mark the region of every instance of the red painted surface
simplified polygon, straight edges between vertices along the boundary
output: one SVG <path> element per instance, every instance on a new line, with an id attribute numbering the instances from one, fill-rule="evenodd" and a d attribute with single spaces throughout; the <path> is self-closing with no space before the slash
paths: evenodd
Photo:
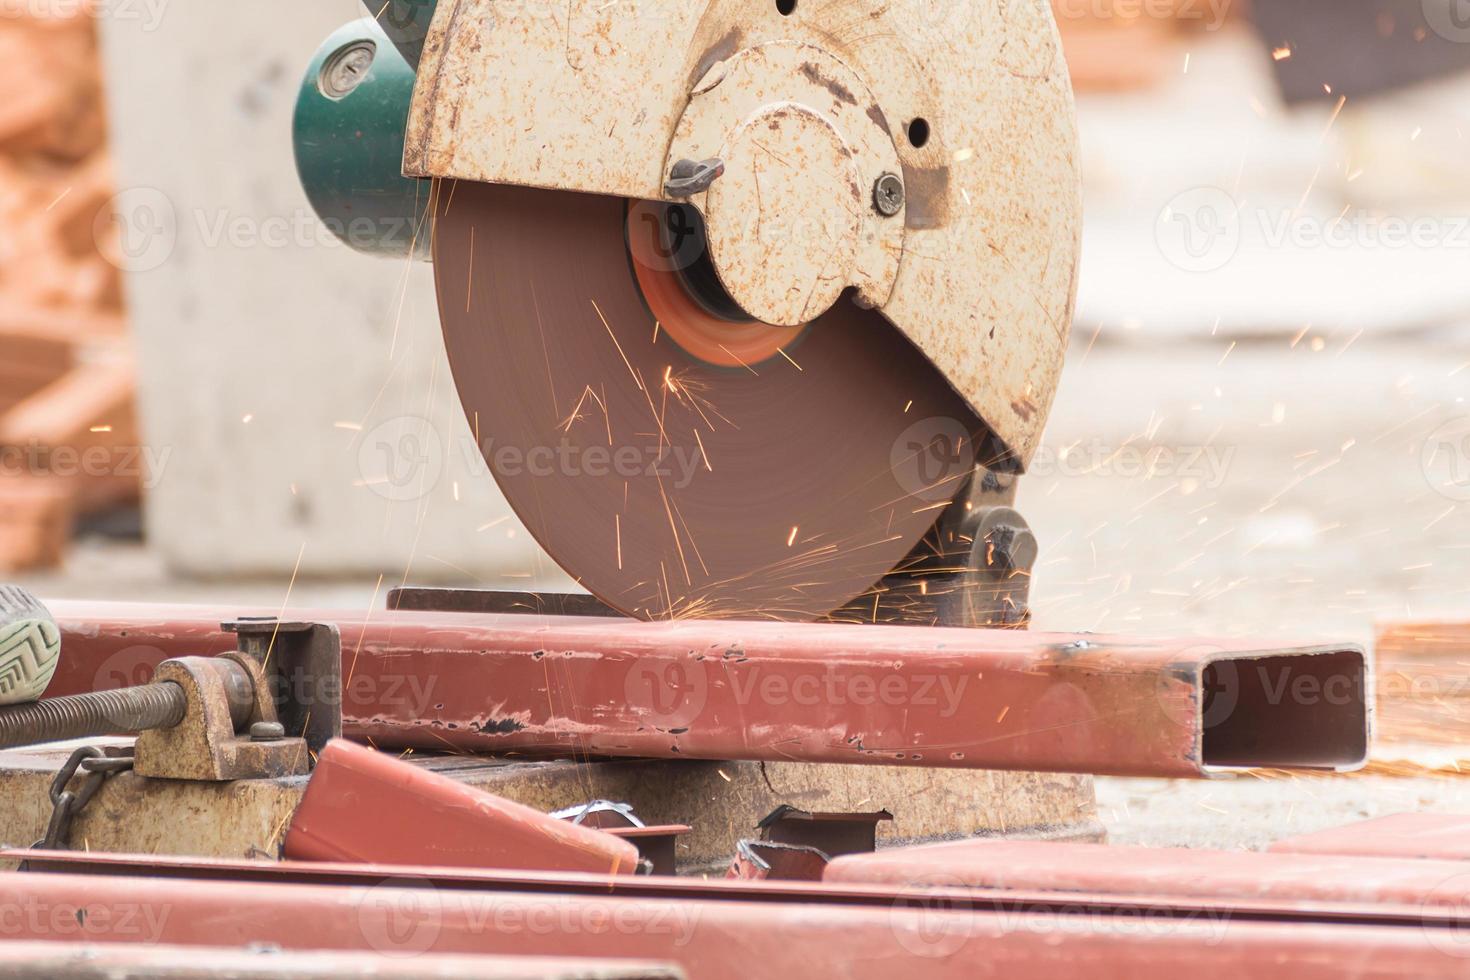
<path id="1" fill-rule="evenodd" d="M 627 620 L 506 615 L 291 610 L 290 618 L 337 624 L 343 644 L 343 690 L 309 695 L 341 701 L 347 736 L 388 748 L 448 749 L 545 757 L 588 756 L 853 763 L 1192 777 L 1208 769 L 1211 740 L 1226 745 L 1226 765 L 1352 767 L 1367 751 L 1362 653 L 1350 647 L 1277 647 L 1240 641 L 1175 640 L 937 628 L 695 621 L 646 623 Z M 218 621 L 260 611 L 63 603 L 53 604 L 63 628 L 63 654 L 50 697 L 137 682 L 168 655 L 217 653 L 234 647 Z M 1204 664 L 1229 658 L 1248 681 L 1262 664 L 1282 664 L 1280 690 L 1269 681 L 1254 697 L 1235 693 L 1213 722 L 1202 718 Z M 1346 690 L 1357 684 L 1357 700 L 1344 702 L 1318 689 L 1302 697 L 1294 685 L 1309 663 L 1330 663 Z"/>
<path id="2" fill-rule="evenodd" d="M 1281 840 L 1271 845 L 1270 850 L 1279 853 L 1374 856 L 1421 859 L 1470 860 L 1470 814 L 1404 813 Z"/>
<path id="3" fill-rule="evenodd" d="M 632 874 L 637 870 L 639 855 L 634 844 L 597 830 L 581 827 L 400 761 L 391 755 L 335 739 L 324 748 L 286 835 L 283 854 L 291 860 L 349 862 Z"/>
<path id="4" fill-rule="evenodd" d="M 1410 861 L 1384 858 L 1128 847 L 1123 846 L 994 840 L 965 841 L 889 850 L 834 859 L 824 874 L 825 883 L 926 887 L 969 887 L 1029 892 L 1096 893 L 1187 899 L 1284 902 L 1304 908 L 1323 903 L 1394 905 L 1424 913 L 1429 906 L 1442 907 L 1461 917 L 1470 906 L 1470 864 L 1448 861 Z"/>
<path id="5" fill-rule="evenodd" d="M 188 946 L 166 946 L 125 943 L 68 944 L 8 940 L 0 945 L 0 973 L 12 978 L 81 980 L 102 977 L 130 978 L 163 977 L 174 978 L 248 977 L 252 980 L 318 980 L 365 977 L 383 980 L 516 980 L 685 980 L 686 975 L 675 966 L 626 960 L 562 959 L 551 957 L 483 956 L 398 956 L 370 951 L 322 952 Z"/>
<path id="6" fill-rule="evenodd" d="M 107 876 L 126 878 L 302 884 L 366 887 L 393 885 L 459 891 L 685 901 L 818 905 L 888 909 L 908 905 L 1013 915 L 1036 909 L 1108 919 L 1172 919 L 1214 921 L 1269 921 L 1460 927 L 1466 920 L 1461 866 L 1430 890 L 1433 901 L 1422 901 L 1428 880 L 1420 875 L 1417 889 L 1361 887 L 1356 898 L 1303 897 L 1300 890 L 1275 883 L 1266 888 L 1192 888 L 1155 873 L 1152 880 L 1115 879 L 1116 891 L 1079 889 L 1077 879 L 1054 874 L 1048 883 L 1018 860 L 1014 884 L 965 885 L 965 858 L 952 857 L 959 875 L 922 869 L 889 876 L 893 881 L 802 881 L 650 876 L 615 876 L 579 873 L 200 858 L 65 851 L 0 850 L 0 859 L 21 863 L 32 873 Z M 1348 859 L 1341 865 L 1346 875 L 1374 879 L 1386 864 L 1370 859 L 1364 866 Z M 1074 862 L 1099 865 L 1091 870 L 1099 883 L 1109 881 L 1107 863 L 1087 854 L 1067 854 Z M 1442 869 L 1417 869 L 1433 876 Z"/>
<path id="7" fill-rule="evenodd" d="M 1192 980 L 1226 980 L 1278 976 L 1301 980 L 1464 977 L 1466 962 L 1456 929 L 1413 921 L 1396 925 L 1261 921 L 1247 918 L 1188 916 L 1150 918 L 1087 907 L 1079 900 L 1055 900 L 1051 905 L 977 909 L 959 900 L 926 901 L 920 894 L 878 905 L 683 900 L 657 897 L 472 891 L 431 887 L 323 885 L 9 873 L 0 874 L 0 932 L 10 939 L 228 946 L 274 943 L 285 949 L 368 950 L 402 956 L 467 953 L 671 960 L 699 980 L 789 980 L 793 977 L 842 977 L 848 980 L 891 980 L 895 975 L 940 980 L 1043 978 L 1116 980 L 1187 975 Z"/>

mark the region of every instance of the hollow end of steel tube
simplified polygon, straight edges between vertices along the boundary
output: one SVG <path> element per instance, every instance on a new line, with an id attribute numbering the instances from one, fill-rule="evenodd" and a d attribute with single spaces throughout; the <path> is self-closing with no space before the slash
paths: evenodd
<path id="1" fill-rule="evenodd" d="M 1222 656 L 1200 665 L 1199 684 L 1200 762 L 1206 776 L 1256 768 L 1313 769 L 1350 772 L 1366 765 L 1371 735 L 1370 669 L 1364 651 L 1346 648 L 1275 655 Z"/>

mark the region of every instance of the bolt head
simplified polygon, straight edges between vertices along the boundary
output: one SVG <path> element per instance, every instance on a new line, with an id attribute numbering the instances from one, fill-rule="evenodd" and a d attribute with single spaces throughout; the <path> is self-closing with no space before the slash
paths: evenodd
<path id="1" fill-rule="evenodd" d="M 276 741 L 285 738 L 285 730 L 283 725 L 278 722 L 261 721 L 250 725 L 250 736 L 252 741 L 261 742 Z"/>
<path id="2" fill-rule="evenodd" d="M 358 40 L 350 43 L 332 53 L 323 64 L 318 81 L 319 88 L 326 97 L 339 101 L 349 95 L 366 80 L 368 73 L 376 58 L 377 46 L 373 40 Z"/>
<path id="3" fill-rule="evenodd" d="M 881 216 L 890 217 L 897 215 L 903 209 L 905 198 L 905 190 L 901 178 L 894 174 L 888 173 L 879 177 L 874 186 L 873 197 L 874 208 Z"/>

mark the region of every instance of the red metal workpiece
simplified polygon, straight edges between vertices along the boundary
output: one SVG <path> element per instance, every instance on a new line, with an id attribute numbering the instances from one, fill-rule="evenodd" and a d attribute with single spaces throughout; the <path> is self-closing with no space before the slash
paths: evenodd
<path id="1" fill-rule="evenodd" d="M 1377 858 L 1131 847 L 1107 845 L 991 840 L 973 840 L 895 849 L 834 859 L 825 872 L 823 882 L 918 887 L 966 887 L 1037 892 L 1150 896 L 1168 899 L 1268 900 L 1301 903 L 1363 903 L 1420 909 L 1438 905 L 1462 914 L 1470 895 L 1470 865 L 1447 861 L 1411 861 Z"/>
<path id="2" fill-rule="evenodd" d="M 758 823 L 764 841 L 815 849 L 827 858 L 853 853 L 869 853 L 876 849 L 877 823 L 893 820 L 893 815 L 886 811 L 836 813 L 830 812 L 808 812 L 783 804 Z"/>
<path id="3" fill-rule="evenodd" d="M 1355 855 L 1423 859 L 1470 860 L 1470 815 L 1410 812 L 1389 816 L 1280 840 L 1270 846 L 1271 852 L 1325 855 Z"/>
<path id="4" fill-rule="evenodd" d="M 284 841 L 284 855 L 292 860 L 334 861 L 630 874 L 636 872 L 640 857 L 635 845 L 612 835 L 565 821 L 403 762 L 390 755 L 336 739 L 323 750 Z"/>
<path id="5" fill-rule="evenodd" d="M 1368 720 L 1364 653 L 1352 645 L 1306 646 L 911 627 L 694 621 L 647 623 L 611 618 L 385 612 L 302 612 L 292 617 L 338 626 L 344 657 L 341 699 L 346 735 L 387 748 L 449 749 L 543 757 L 589 756 L 851 763 L 1190 777 L 1250 767 L 1355 768 L 1366 759 Z M 241 610 L 97 606 L 56 602 L 64 653 L 50 696 L 114 686 L 167 655 L 217 652 L 234 646 L 217 625 Z"/>
<path id="6" fill-rule="evenodd" d="M 959 874 L 951 875 L 925 868 L 913 874 L 914 881 L 827 881 L 812 883 L 772 878 L 745 880 L 664 877 L 282 861 L 275 862 L 68 851 L 0 850 L 0 859 L 17 863 L 27 872 L 158 879 L 423 888 L 450 891 L 600 896 L 684 901 L 824 904 L 886 908 L 908 904 L 1010 914 L 1047 910 L 1071 914 L 1190 920 L 1270 921 L 1461 927 L 1470 904 L 1470 882 L 1463 880 L 1462 865 L 1445 862 L 1422 863 L 1407 888 L 1324 889 L 1319 897 L 1301 897 L 1299 889 L 1275 881 L 1264 895 L 1253 895 L 1246 886 L 1220 889 L 1158 884 L 1158 873 L 1138 883 L 1118 878 L 1119 891 L 1079 890 L 1074 879 L 1057 878 L 1055 884 L 1030 886 L 1023 861 L 1016 885 L 970 885 L 965 858 L 954 857 Z M 1376 881 L 1391 862 L 1377 859 L 1340 859 L 1347 877 Z M 1087 864 L 1091 855 L 1070 856 Z M 1432 901 L 1421 901 L 1427 890 Z"/>
<path id="7" fill-rule="evenodd" d="M 647 964 L 638 961 L 471 955 L 404 957 L 382 952 L 330 951 L 284 951 L 273 947 L 235 948 L 108 943 L 6 942 L 0 944 L 0 974 L 11 980 L 211 980 L 225 976 L 239 980 L 351 980 L 368 976 L 380 980 L 585 980 L 685 980 L 684 972 L 671 964 Z"/>
<path id="8" fill-rule="evenodd" d="M 361 884 L 322 885 L 0 872 L 0 909 L 7 910 L 6 935 L 17 939 L 236 946 L 270 943 L 287 950 L 371 950 L 399 955 L 469 953 L 671 960 L 700 980 L 842 976 L 851 980 L 890 980 L 896 973 L 936 980 L 1047 978 L 1119 980 L 1187 974 L 1193 980 L 1225 980 L 1277 976 L 1308 980 L 1464 977 L 1465 962 L 1460 920 L 1359 910 L 1360 918 L 1302 911 L 1268 920 L 1229 909 L 1180 909 L 1053 895 L 1045 903 L 970 901 L 965 895 L 782 883 L 785 900 L 761 899 L 769 883 L 723 882 L 691 886 L 691 891 L 725 898 L 668 898 L 669 879 L 585 878 L 575 892 L 491 891 L 435 885 L 421 878 L 413 888 L 367 876 Z"/>
<path id="9" fill-rule="evenodd" d="M 766 841 L 742 840 L 737 844 L 737 852 L 726 873 L 726 878 L 753 881 L 820 881 L 830 857 L 815 847 Z"/>

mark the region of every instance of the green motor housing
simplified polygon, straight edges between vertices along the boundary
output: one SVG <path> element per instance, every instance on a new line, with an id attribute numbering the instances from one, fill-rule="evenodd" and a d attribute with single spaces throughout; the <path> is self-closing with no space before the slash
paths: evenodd
<path id="1" fill-rule="evenodd" d="M 415 80 L 417 60 L 434 6 L 432 0 L 404 0 L 383 11 L 393 37 L 376 18 L 366 17 L 338 28 L 319 48 L 304 77 L 294 114 L 293 141 L 298 178 L 316 214 L 335 237 L 359 252 L 388 257 L 430 259 L 431 239 L 428 217 L 431 181 L 402 176 L 405 133 Z"/>

